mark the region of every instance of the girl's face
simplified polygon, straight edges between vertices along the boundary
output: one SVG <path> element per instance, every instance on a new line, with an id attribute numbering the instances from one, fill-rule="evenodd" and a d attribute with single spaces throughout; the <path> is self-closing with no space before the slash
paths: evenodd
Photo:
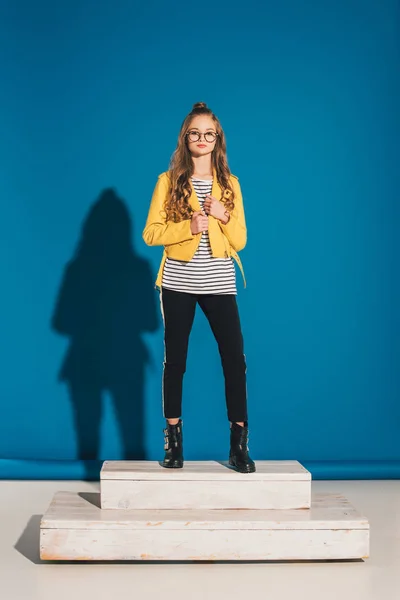
<path id="1" fill-rule="evenodd" d="M 211 154 L 215 146 L 217 137 L 215 124 L 212 118 L 207 115 L 197 115 L 192 120 L 188 130 L 187 141 L 189 150 L 193 156 L 198 157 Z M 199 137 L 199 133 L 203 134 Z"/>

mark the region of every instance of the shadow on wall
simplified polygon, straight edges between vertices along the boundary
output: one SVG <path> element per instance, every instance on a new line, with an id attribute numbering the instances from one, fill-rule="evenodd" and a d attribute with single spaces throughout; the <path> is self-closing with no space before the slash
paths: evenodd
<path id="1" fill-rule="evenodd" d="M 70 343 L 60 369 L 59 380 L 64 381 L 68 387 L 73 413 L 77 438 L 78 458 L 84 462 L 87 478 L 90 478 L 90 464 L 99 458 L 103 392 L 108 391 L 112 398 L 121 436 L 124 460 L 145 460 L 144 435 L 144 374 L 151 357 L 141 337 L 142 332 L 156 332 L 160 323 L 154 290 L 153 274 L 147 261 L 135 254 L 131 241 L 131 221 L 127 207 L 112 189 L 106 189 L 92 206 L 83 224 L 81 235 L 74 257 L 67 263 L 52 319 L 52 327 L 57 333 L 69 337 Z"/>

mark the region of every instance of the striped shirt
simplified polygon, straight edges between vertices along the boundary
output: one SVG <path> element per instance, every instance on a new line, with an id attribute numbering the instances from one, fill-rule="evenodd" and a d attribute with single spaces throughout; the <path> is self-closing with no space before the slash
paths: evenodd
<path id="1" fill-rule="evenodd" d="M 237 294 L 235 267 L 232 257 L 218 258 L 212 256 L 208 231 L 203 231 L 201 237 L 198 248 L 193 257 L 190 261 L 182 261 L 167 257 L 163 270 L 162 281 L 162 287 L 182 292 L 198 294 Z M 203 210 L 205 195 L 211 193 L 213 180 L 206 180 L 192 177 L 191 182 Z"/>

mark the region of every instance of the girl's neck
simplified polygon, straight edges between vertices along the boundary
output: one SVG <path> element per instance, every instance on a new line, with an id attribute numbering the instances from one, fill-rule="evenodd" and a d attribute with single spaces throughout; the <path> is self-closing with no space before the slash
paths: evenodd
<path id="1" fill-rule="evenodd" d="M 193 173 L 192 177 L 202 179 L 207 179 L 211 180 L 213 177 L 213 175 L 208 173 L 202 174 L 197 173 Z"/>
<path id="2" fill-rule="evenodd" d="M 198 157 L 193 158 L 193 162 L 194 170 L 193 177 L 206 178 L 213 178 L 213 169 L 209 154 L 208 156 L 196 158 Z"/>

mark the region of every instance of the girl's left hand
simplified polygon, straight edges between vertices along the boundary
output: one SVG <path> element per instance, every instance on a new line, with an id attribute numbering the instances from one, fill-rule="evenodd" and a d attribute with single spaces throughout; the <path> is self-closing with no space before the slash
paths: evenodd
<path id="1" fill-rule="evenodd" d="M 224 205 L 214 197 L 209 194 L 205 195 L 204 207 L 204 211 L 209 215 L 213 216 L 218 219 L 222 221 L 228 220 L 225 214 L 226 209 Z"/>

